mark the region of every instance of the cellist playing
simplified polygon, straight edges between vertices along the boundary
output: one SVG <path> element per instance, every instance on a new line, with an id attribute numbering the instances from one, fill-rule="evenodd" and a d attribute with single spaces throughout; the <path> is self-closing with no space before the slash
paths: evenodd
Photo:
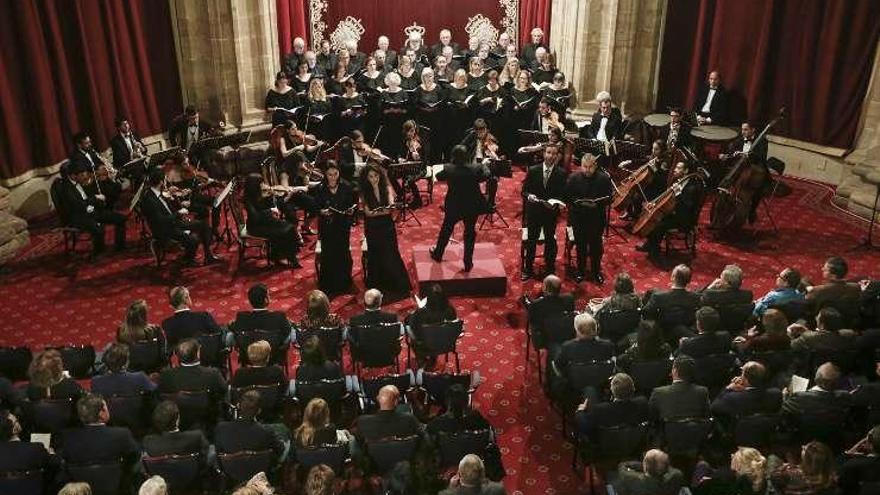
<path id="1" fill-rule="evenodd" d="M 648 233 L 646 241 L 635 249 L 639 251 L 647 252 L 650 259 L 655 260 L 659 257 L 660 243 L 667 231 L 675 228 L 682 229 L 691 229 L 696 225 L 700 212 L 701 200 L 705 186 L 699 175 L 686 177 L 689 173 L 688 166 L 685 162 L 677 162 L 672 172 L 673 183 L 670 187 L 675 195 L 675 206 L 673 211 L 660 220 L 659 224 Z M 648 206 L 643 214 L 650 214 Z"/>
<path id="2" fill-rule="evenodd" d="M 719 158 L 725 161 L 747 155 L 750 163 L 760 169 L 763 173 L 757 178 L 761 185 L 752 197 L 752 202 L 750 206 L 748 221 L 752 224 L 756 218 L 757 207 L 770 185 L 769 179 L 770 175 L 766 165 L 768 150 L 768 143 L 766 139 L 756 142 L 758 132 L 754 125 L 748 121 L 741 124 L 741 135 L 730 143 L 727 153 L 720 154 Z"/>

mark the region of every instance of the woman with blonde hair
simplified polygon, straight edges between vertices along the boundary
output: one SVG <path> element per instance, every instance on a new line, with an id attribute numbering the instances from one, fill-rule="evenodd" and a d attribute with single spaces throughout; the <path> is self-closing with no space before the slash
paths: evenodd
<path id="1" fill-rule="evenodd" d="M 517 82 L 517 77 L 522 72 L 528 73 L 528 71 L 522 71 L 518 59 L 514 57 L 515 58 L 508 58 L 503 66 L 499 75 L 499 83 L 509 91 Z"/>
<path id="2" fill-rule="evenodd" d="M 811 441 L 802 447 L 800 464 L 786 463 L 771 472 L 770 480 L 777 492 L 783 495 L 819 495 L 830 492 L 837 483 L 834 455 L 828 446 L 818 441 Z"/>
<path id="3" fill-rule="evenodd" d="M 739 447 L 735 453 L 731 456 L 730 468 L 737 476 L 737 480 L 747 480 L 746 486 L 740 486 L 735 493 L 754 494 L 760 494 L 764 493 L 767 487 L 768 480 L 767 471 L 767 459 L 756 449 L 748 447 Z"/>
<path id="4" fill-rule="evenodd" d="M 301 425 L 293 431 L 293 437 L 294 445 L 298 448 L 304 448 L 323 445 L 335 445 L 341 442 L 349 442 L 350 434 L 345 430 L 338 431 L 330 419 L 330 409 L 328 404 L 323 398 L 314 398 L 306 405 Z"/>
<path id="5" fill-rule="evenodd" d="M 317 139 L 324 141 L 330 140 L 329 132 L 328 117 L 332 111 L 332 105 L 328 98 L 325 86 L 321 78 L 313 78 L 309 84 L 307 103 L 308 109 L 308 121 L 306 124 L 309 133 L 314 134 Z"/>
<path id="6" fill-rule="evenodd" d="M 407 90 L 413 90 L 420 84 L 420 76 L 415 69 L 413 58 L 408 55 L 401 55 L 398 60 L 398 66 L 396 72 L 401 78 L 400 84 L 402 89 Z"/>

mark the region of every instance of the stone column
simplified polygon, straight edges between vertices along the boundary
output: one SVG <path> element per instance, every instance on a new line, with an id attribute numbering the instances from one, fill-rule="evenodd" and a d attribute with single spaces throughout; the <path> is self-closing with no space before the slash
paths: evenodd
<path id="1" fill-rule="evenodd" d="M 170 0 L 172 19 L 184 104 L 196 104 L 208 119 L 216 122 L 223 121 L 232 126 L 248 128 L 265 122 L 263 104 L 266 92 L 280 66 L 275 7 L 275 0 Z"/>
<path id="2" fill-rule="evenodd" d="M 610 91 L 614 100 L 626 114 L 648 114 L 654 107 L 656 78 L 659 61 L 663 25 L 666 12 L 666 0 L 553 0 L 551 26 L 551 50 L 556 53 L 558 67 L 569 79 L 577 96 L 578 103 L 574 112 L 576 116 L 591 113 L 596 108 L 595 95 L 602 90 Z"/>

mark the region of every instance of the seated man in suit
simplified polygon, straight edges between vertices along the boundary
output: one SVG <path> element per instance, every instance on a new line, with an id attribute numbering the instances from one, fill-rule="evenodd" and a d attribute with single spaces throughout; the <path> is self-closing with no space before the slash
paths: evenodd
<path id="1" fill-rule="evenodd" d="M 256 419 L 260 412 L 260 393 L 254 390 L 250 390 L 241 395 L 238 405 L 238 414 L 237 419 L 218 423 L 214 437 L 217 454 L 232 453 L 248 451 L 272 450 L 279 463 L 285 458 L 289 443 L 285 445 L 273 431 L 261 424 Z"/>
<path id="2" fill-rule="evenodd" d="M 715 398 L 710 407 L 712 414 L 719 419 L 732 420 L 739 417 L 755 414 L 774 414 L 780 411 L 782 400 L 782 396 L 780 390 L 766 388 L 766 369 L 763 364 L 753 361 L 749 361 L 743 365 L 741 374 L 733 378 L 730 384 Z"/>
<path id="3" fill-rule="evenodd" d="M 130 351 L 128 345 L 114 342 L 104 353 L 102 359 L 108 370 L 107 374 L 92 377 L 91 386 L 91 392 L 107 397 L 116 395 L 121 396 L 132 396 L 156 390 L 156 385 L 142 372 L 131 372 L 127 370 L 129 363 Z"/>
<path id="4" fill-rule="evenodd" d="M 199 243 L 203 245 L 205 265 L 220 261 L 211 251 L 211 228 L 208 222 L 198 220 L 190 221 L 183 218 L 188 212 L 185 208 L 173 211 L 162 195 L 165 182 L 165 175 L 161 167 L 157 167 L 150 172 L 147 183 L 149 187 L 143 191 L 139 204 L 142 212 L 153 236 L 156 240 L 163 241 L 171 240 L 179 242 L 184 248 L 185 252 L 183 262 L 188 265 L 195 264 L 195 254 Z"/>
<path id="5" fill-rule="evenodd" d="M 42 443 L 37 442 L 21 441 L 22 428 L 16 416 L 7 410 L 0 410 L 0 479 L 4 473 L 43 470 L 47 474 L 46 479 L 50 479 L 53 473 L 48 471 L 58 462 L 47 451 Z"/>
<path id="6" fill-rule="evenodd" d="M 793 324 L 788 327 L 788 333 L 792 337 L 791 348 L 798 353 L 805 354 L 811 352 L 833 352 L 854 349 L 857 343 L 856 334 L 851 330 L 843 328 L 843 317 L 838 310 L 832 307 L 825 307 L 819 311 L 816 317 L 816 330 L 810 330 L 799 324 Z"/>
<path id="7" fill-rule="evenodd" d="M 792 301 L 804 301 L 804 294 L 798 290 L 801 282 L 801 276 L 800 272 L 793 268 L 788 267 L 780 272 L 776 279 L 776 287 L 759 299 L 755 301 L 754 315 L 759 318 L 767 309 L 782 306 Z"/>
<path id="8" fill-rule="evenodd" d="M 183 286 L 176 286 L 169 292 L 169 302 L 174 311 L 173 315 L 165 319 L 161 325 L 166 337 L 168 348 L 174 348 L 181 341 L 188 338 L 196 338 L 201 335 L 213 335 L 222 331 L 211 314 L 206 311 L 193 311 L 191 308 L 193 304 L 189 290 Z"/>
<path id="9" fill-rule="evenodd" d="M 118 117 L 115 122 L 118 133 L 110 141 L 114 167 L 119 170 L 127 163 L 132 160 L 146 156 L 146 147 L 139 136 L 134 132 L 128 119 L 124 117 Z M 141 175 L 146 167 L 141 164 L 139 171 Z"/>
<path id="10" fill-rule="evenodd" d="M 846 459 L 838 469 L 839 485 L 843 494 L 867 493 L 862 484 L 867 483 L 880 483 L 880 426 L 873 426 L 866 436 L 845 452 Z"/>
<path id="11" fill-rule="evenodd" d="M 660 387 L 654 389 L 649 399 L 649 404 L 653 417 L 663 421 L 688 418 L 704 418 L 709 416 L 709 409 L 708 390 L 704 387 L 691 383 L 695 372 L 695 361 L 687 355 L 680 355 L 674 360 L 671 372 L 672 384 Z"/>
<path id="12" fill-rule="evenodd" d="M 234 322 L 230 325 L 232 332 L 227 338 L 227 343 L 232 346 L 232 333 L 247 333 L 256 330 L 261 330 L 273 334 L 278 341 L 284 345 L 286 353 L 286 345 L 294 339 L 294 331 L 289 319 L 283 311 L 272 311 L 268 308 L 271 301 L 268 287 L 262 283 L 257 283 L 249 288 L 247 296 L 252 309 L 248 311 L 239 311 Z"/>
<path id="13" fill-rule="evenodd" d="M 696 311 L 695 316 L 696 335 L 682 339 L 677 353 L 689 356 L 696 359 L 711 355 L 728 353 L 731 349 L 731 337 L 728 332 L 720 331 L 721 319 L 719 314 L 713 307 L 703 306 Z"/>
<path id="14" fill-rule="evenodd" d="M 753 295 L 752 291 L 741 288 L 743 276 L 743 271 L 737 264 L 729 264 L 723 269 L 719 277 L 703 290 L 701 294 L 701 303 L 705 306 L 710 306 L 717 309 L 720 306 L 747 304 L 751 303 L 753 299 Z"/>
<path id="15" fill-rule="evenodd" d="M 383 298 L 382 292 L 377 289 L 369 289 L 364 294 L 364 301 L 365 311 L 352 317 L 349 322 L 350 332 L 348 336 L 349 340 L 356 345 L 358 341 L 363 337 L 359 334 L 362 327 L 384 323 L 397 323 L 399 319 L 397 314 L 386 312 L 381 309 Z M 401 325 L 401 336 L 403 333 L 403 328 Z"/>
<path id="16" fill-rule="evenodd" d="M 248 361 L 248 365 L 237 369 L 231 381 L 231 386 L 235 388 L 240 388 L 254 386 L 277 385 L 281 387 L 287 388 L 287 381 L 280 366 L 269 364 L 272 349 L 268 341 L 261 340 L 252 343 L 247 347 Z"/>
<path id="17" fill-rule="evenodd" d="M 564 378 L 568 376 L 569 365 L 573 363 L 580 363 L 601 362 L 611 360 L 614 355 L 615 349 L 614 344 L 598 337 L 598 324 L 591 314 L 583 313 L 574 317 L 575 338 L 566 342 L 558 349 L 558 353 L 554 353 L 554 349 L 548 350 L 548 358 L 557 377 Z M 598 396 L 598 390 L 583 391 L 588 398 Z"/>
<path id="18" fill-rule="evenodd" d="M 814 314 L 823 308 L 829 306 L 838 309 L 847 319 L 855 317 L 861 301 L 861 289 L 858 283 L 848 282 L 845 278 L 848 272 L 848 264 L 843 258 L 835 256 L 827 259 L 822 268 L 824 283 L 819 285 L 811 285 L 806 287 L 806 301 Z"/>
<path id="19" fill-rule="evenodd" d="M 386 385 L 380 389 L 376 397 L 379 409 L 376 413 L 359 416 L 355 422 L 355 434 L 358 439 L 358 445 L 364 446 L 366 442 L 370 442 L 392 437 L 402 437 L 423 434 L 424 427 L 408 409 L 399 406 L 400 393 L 396 386 Z"/>
<path id="20" fill-rule="evenodd" d="M 677 344 L 679 338 L 692 335 L 690 328 L 694 322 L 695 313 L 700 303 L 700 295 L 687 289 L 691 279 L 691 269 L 687 265 L 679 264 L 671 271 L 671 289 L 664 291 L 657 291 L 649 290 L 646 294 L 642 314 L 644 318 L 657 321 L 664 331 L 666 340 Z"/>
<path id="21" fill-rule="evenodd" d="M 140 448 L 128 428 L 106 426 L 110 419 L 110 414 L 105 401 L 99 394 L 88 394 L 77 401 L 77 413 L 83 427 L 65 430 L 62 435 L 62 457 L 69 465 L 80 465 L 112 463 L 122 459 L 124 467 L 130 468 L 140 456 Z"/>
<path id="22" fill-rule="evenodd" d="M 163 401 L 157 405 L 153 412 L 152 417 L 153 426 L 158 433 L 146 435 L 143 440 L 143 450 L 148 457 L 157 457 L 162 456 L 200 454 L 200 463 L 203 467 L 214 464 L 213 452 L 205 436 L 201 430 L 180 431 L 180 412 L 176 403 L 172 401 Z"/>
<path id="23" fill-rule="evenodd" d="M 227 390 L 227 384 L 218 369 L 202 366 L 200 362 L 200 343 L 194 339 L 185 339 L 177 345 L 177 355 L 180 363 L 178 367 L 164 369 L 160 372 L 158 391 L 164 394 L 172 394 L 182 391 L 205 391 L 218 403 L 225 397 Z"/>
<path id="24" fill-rule="evenodd" d="M 499 483 L 491 481 L 486 478 L 484 463 L 480 457 L 474 454 L 466 454 L 459 463 L 457 473 L 450 480 L 448 488 L 440 493 L 442 495 L 468 495 L 472 494 L 487 495 L 504 495 L 507 493 L 503 485 Z"/>
<path id="25" fill-rule="evenodd" d="M 115 241 L 115 250 L 120 251 L 125 248 L 125 232 L 126 216 L 109 208 L 108 197 L 93 187 L 88 187 L 95 181 L 93 173 L 85 164 L 78 162 L 70 162 L 67 179 L 57 179 L 63 181 L 61 191 L 61 205 L 55 205 L 66 214 L 69 225 L 92 234 L 93 254 L 98 255 L 105 250 L 104 235 L 104 226 L 111 223 L 114 227 Z"/>
<path id="26" fill-rule="evenodd" d="M 573 294 L 561 294 L 562 281 L 558 276 L 550 274 L 544 278 L 542 286 L 542 295 L 530 301 L 525 295 L 523 300 L 526 306 L 530 331 L 537 346 L 544 346 L 544 323 L 548 317 L 574 311 L 575 299 Z"/>
<path id="27" fill-rule="evenodd" d="M 24 398 L 22 392 L 15 387 L 11 381 L 4 377 L 0 377 L 0 410 L 6 409 L 7 410 L 14 410 L 22 405 Z"/>
<path id="28" fill-rule="evenodd" d="M 839 369 L 833 364 L 829 362 L 821 365 L 817 370 L 815 376 L 815 386 L 803 392 L 796 392 L 787 396 L 784 400 L 782 407 L 782 414 L 793 426 L 798 427 L 804 423 L 804 416 L 820 417 L 828 434 L 840 434 L 839 430 L 848 417 L 851 406 L 851 400 L 848 393 L 837 388 L 841 375 Z M 830 439 L 821 439 L 825 441 Z"/>
<path id="29" fill-rule="evenodd" d="M 686 483 L 682 472 L 670 466 L 669 457 L 666 453 L 658 449 L 651 449 L 646 452 L 641 463 L 634 461 L 624 462 L 619 465 L 617 477 L 611 484 L 618 495 L 677 495 L 681 489 Z"/>
<path id="30" fill-rule="evenodd" d="M 695 104 L 694 111 L 697 115 L 697 121 L 699 125 L 723 125 L 726 123 L 727 109 L 727 91 L 721 84 L 720 75 L 718 71 L 711 71 L 708 76 L 706 84 L 701 86 L 695 99 Z"/>
<path id="31" fill-rule="evenodd" d="M 646 422 L 650 419 L 650 414 L 647 400 L 643 397 L 633 397 L 635 392 L 634 383 L 631 377 L 624 373 L 617 373 L 611 378 L 610 387 L 612 398 L 610 402 L 591 403 L 588 398 L 578 408 L 575 418 L 580 432 L 588 437 L 592 443 L 596 441 L 595 435 L 598 429 L 627 425 L 634 426 Z"/>

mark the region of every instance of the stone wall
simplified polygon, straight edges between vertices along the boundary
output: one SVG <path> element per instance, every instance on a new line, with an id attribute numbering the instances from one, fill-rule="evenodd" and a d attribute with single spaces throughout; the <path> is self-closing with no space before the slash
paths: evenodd
<path id="1" fill-rule="evenodd" d="M 29 233 L 27 229 L 28 225 L 26 221 L 12 214 L 12 206 L 9 196 L 9 190 L 0 186 L 0 265 L 2 265 L 14 257 L 16 253 L 29 244 Z"/>

